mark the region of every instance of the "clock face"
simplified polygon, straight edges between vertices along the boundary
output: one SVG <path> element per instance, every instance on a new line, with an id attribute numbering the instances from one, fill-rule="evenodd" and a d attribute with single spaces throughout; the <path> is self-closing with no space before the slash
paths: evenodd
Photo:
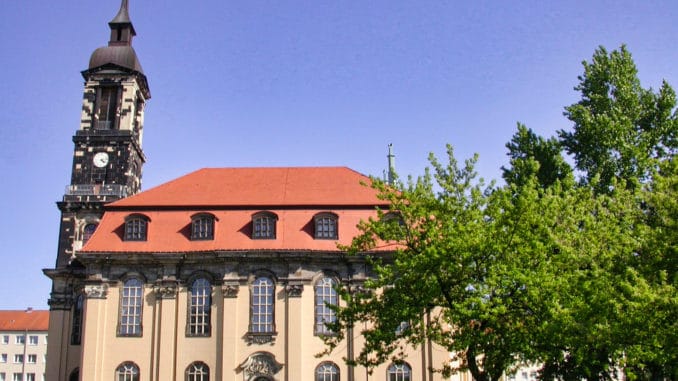
<path id="1" fill-rule="evenodd" d="M 93 159 L 93 164 L 97 167 L 101 168 L 106 166 L 108 164 L 109 158 L 108 154 L 104 152 L 100 152 L 96 154 L 95 155 Z"/>

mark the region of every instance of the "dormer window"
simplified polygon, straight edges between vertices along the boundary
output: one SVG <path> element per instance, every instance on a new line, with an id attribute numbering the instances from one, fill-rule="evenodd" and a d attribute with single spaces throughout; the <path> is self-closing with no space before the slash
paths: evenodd
<path id="1" fill-rule="evenodd" d="M 253 228 L 252 233 L 252 239 L 276 239 L 276 229 L 277 217 L 275 214 L 267 212 L 262 212 L 254 215 L 252 219 Z"/>
<path id="2" fill-rule="evenodd" d="M 210 240 L 214 239 L 214 233 L 215 217 L 210 214 L 200 214 L 192 216 L 191 233 L 191 240 Z"/>
<path id="3" fill-rule="evenodd" d="M 148 218 L 143 215 L 135 214 L 130 216 L 125 220 L 125 224 L 124 241 L 146 241 L 147 239 L 148 222 L 149 222 Z"/>
<path id="4" fill-rule="evenodd" d="M 320 213 L 315 216 L 314 215 L 315 237 L 317 239 L 338 239 L 338 216 L 332 213 Z"/>

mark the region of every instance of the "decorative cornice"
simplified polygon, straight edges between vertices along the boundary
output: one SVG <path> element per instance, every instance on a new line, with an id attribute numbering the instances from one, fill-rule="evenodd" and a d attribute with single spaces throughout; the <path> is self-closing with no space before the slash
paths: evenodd
<path id="1" fill-rule="evenodd" d="M 288 297 L 301 297 L 303 292 L 304 286 L 305 285 L 301 284 L 295 283 L 297 284 L 287 284 L 285 289 Z"/>
<path id="2" fill-rule="evenodd" d="M 225 284 L 223 285 L 222 286 L 222 293 L 224 298 L 236 298 L 238 294 L 239 290 L 239 285 L 237 284 Z"/>
<path id="3" fill-rule="evenodd" d="M 83 291 L 84 294 L 87 299 L 106 299 L 108 289 L 108 285 L 104 283 L 105 284 L 97 284 L 85 285 Z"/>

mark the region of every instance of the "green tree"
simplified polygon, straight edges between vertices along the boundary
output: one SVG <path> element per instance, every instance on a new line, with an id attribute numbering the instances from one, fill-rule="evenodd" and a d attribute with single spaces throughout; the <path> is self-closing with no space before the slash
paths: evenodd
<path id="1" fill-rule="evenodd" d="M 561 245 L 554 230 L 563 224 L 570 226 L 565 231 L 577 230 L 579 219 L 572 215 L 582 212 L 574 206 L 579 195 L 572 192 L 570 198 L 563 198 L 557 185 L 547 192 L 533 176 L 521 186 L 493 187 L 476 180 L 475 159 L 469 160 L 460 168 L 448 145 L 448 163 L 442 164 L 431 155 L 432 171 L 414 181 L 392 187 L 378 180 L 373 185 L 391 205 L 390 214 L 381 210 L 376 218 L 360 224 L 361 231 L 347 251 L 367 253 L 385 242 L 397 247 L 391 258 L 373 261 L 376 277 L 365 282 L 365 289 L 357 292 L 347 289 L 340 291 L 346 306 L 337 309 L 338 320 L 333 327 L 337 335 L 324 338 L 331 349 L 340 343 L 346 330 L 359 322 L 370 323 L 361 332 L 366 344 L 353 363 L 371 367 L 393 358 L 401 358 L 405 344 L 420 344 L 429 339 L 456 355 L 452 364 L 437 364 L 444 373 L 468 370 L 477 381 L 496 381 L 518 363 L 540 358 L 533 342 L 542 330 L 543 320 L 557 309 L 557 294 L 562 285 L 558 276 Z M 408 329 L 398 329 L 404 321 Z"/>
<path id="2" fill-rule="evenodd" d="M 566 107 L 565 116 L 574 123 L 573 131 L 559 131 L 561 142 L 569 154 L 573 155 L 577 169 L 583 172 L 585 181 L 592 185 L 594 178 L 598 192 L 609 192 L 615 180 L 624 180 L 627 187 L 636 189 L 656 171 L 658 162 L 675 154 L 678 147 L 678 118 L 675 111 L 676 97 L 674 90 L 664 81 L 658 92 L 641 87 L 634 61 L 626 47 L 608 53 L 602 46 L 596 50 L 590 63 L 583 61 L 584 70 L 575 89 L 581 93 L 581 101 Z"/>
<path id="3" fill-rule="evenodd" d="M 547 187 L 572 176 L 572 169 L 562 156 L 562 147 L 559 141 L 555 138 L 546 139 L 536 134 L 523 124 L 518 123 L 517 131 L 506 145 L 510 162 L 510 167 L 502 167 L 503 177 L 508 184 L 523 185 L 535 175 L 542 186 Z"/>

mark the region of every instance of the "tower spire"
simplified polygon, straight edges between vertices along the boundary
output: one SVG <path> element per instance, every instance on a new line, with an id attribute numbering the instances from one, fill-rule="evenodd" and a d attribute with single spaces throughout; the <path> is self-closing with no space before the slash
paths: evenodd
<path id="1" fill-rule="evenodd" d="M 393 145 L 391 142 L 388 146 L 388 156 L 387 154 L 388 162 L 388 175 L 387 180 L 389 184 L 393 185 L 396 177 L 395 164 L 395 156 L 393 153 Z"/>
<path id="2" fill-rule="evenodd" d="M 136 33 L 131 21 L 129 14 L 129 0 L 122 0 L 120 8 L 116 16 L 109 23 L 111 30 L 111 37 L 109 42 L 109 46 L 118 46 L 122 45 L 131 46 L 132 38 Z"/>
<path id="3" fill-rule="evenodd" d="M 119 10 L 117 15 L 115 17 L 110 23 L 131 23 L 130 16 L 129 18 L 129 13 L 128 0 L 122 0 L 122 2 Z"/>

